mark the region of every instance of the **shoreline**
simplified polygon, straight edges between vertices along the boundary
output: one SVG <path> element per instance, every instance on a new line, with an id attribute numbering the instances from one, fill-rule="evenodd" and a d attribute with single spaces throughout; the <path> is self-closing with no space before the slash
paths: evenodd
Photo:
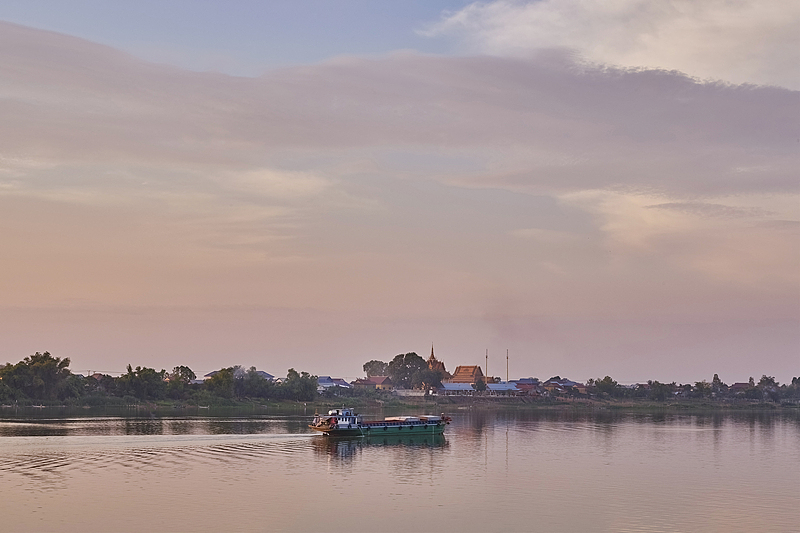
<path id="1" fill-rule="evenodd" d="M 261 401 L 239 400 L 205 406 L 166 401 L 123 404 L 112 402 L 102 405 L 54 404 L 0 405 L 0 416 L 14 412 L 51 414 L 55 411 L 86 412 L 109 411 L 129 411 L 154 413 L 179 412 L 198 414 L 213 412 L 250 410 L 254 411 L 325 411 L 345 406 L 363 410 L 390 410 L 407 409 L 418 411 L 445 412 L 449 410 L 491 410 L 593 412 L 742 412 L 747 411 L 800 413 L 800 403 L 788 402 L 777 403 L 752 400 L 729 400 L 683 399 L 665 402 L 604 399 L 533 399 L 522 397 L 449 397 L 418 398 L 412 397 L 378 399 L 372 398 L 351 398 L 323 399 L 305 402 L 286 400 L 265 402 Z"/>

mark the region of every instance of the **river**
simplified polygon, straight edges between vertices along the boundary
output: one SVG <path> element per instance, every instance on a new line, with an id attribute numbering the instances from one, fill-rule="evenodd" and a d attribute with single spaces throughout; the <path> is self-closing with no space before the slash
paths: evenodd
<path id="1" fill-rule="evenodd" d="M 3 531 L 395 531 L 724 532 L 800 532 L 800 416 L 783 411 L 694 414 L 661 413 L 569 412 L 522 409 L 465 409 L 449 411 L 453 421 L 441 438 L 379 440 L 337 440 L 310 434 L 306 426 L 313 413 L 241 412 L 133 416 L 36 412 L 0 412 L 0 518 Z"/>

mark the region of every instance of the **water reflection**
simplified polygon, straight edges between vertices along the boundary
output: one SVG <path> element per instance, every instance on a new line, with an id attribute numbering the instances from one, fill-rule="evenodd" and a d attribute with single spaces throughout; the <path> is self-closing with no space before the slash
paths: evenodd
<path id="1" fill-rule="evenodd" d="M 528 428 L 534 428 L 543 424 L 556 425 L 562 430 L 591 427 L 605 431 L 613 431 L 627 425 L 684 426 L 689 425 L 699 428 L 720 428 L 727 423 L 743 428 L 756 429 L 761 432 L 770 431 L 773 427 L 787 423 L 800 426 L 800 411 L 716 411 L 683 413 L 669 410 L 640 412 L 605 409 L 524 410 L 503 410 L 473 409 L 448 413 L 467 431 L 475 435 L 481 435 L 488 429 L 501 425 L 520 426 Z"/>
<path id="2" fill-rule="evenodd" d="M 319 435 L 313 438 L 313 448 L 316 456 L 343 461 L 350 461 L 357 456 L 366 448 L 372 447 L 379 448 L 422 448 L 443 450 L 448 446 L 447 439 L 442 435 L 433 435 L 409 437 L 405 436 L 394 436 L 382 437 L 374 436 L 354 438 L 337 438 Z"/>
<path id="3" fill-rule="evenodd" d="M 164 425 L 160 419 L 124 419 L 124 431 L 126 435 L 162 435 L 164 432 Z"/>

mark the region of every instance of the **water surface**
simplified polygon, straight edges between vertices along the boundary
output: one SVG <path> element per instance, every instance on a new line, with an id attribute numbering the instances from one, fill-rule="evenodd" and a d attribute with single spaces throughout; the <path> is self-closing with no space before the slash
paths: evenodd
<path id="1" fill-rule="evenodd" d="M 798 417 L 781 413 L 743 413 L 706 415 L 578 413 L 469 410 L 450 412 L 454 419 L 442 438 L 392 439 L 332 439 L 307 433 L 308 414 L 273 414 L 169 416 L 53 416 L 46 413 L 0 413 L 0 512 L 7 531 L 143 531 L 391 531 L 599 531 L 618 532 L 749 531 L 783 532 L 800 530 L 800 423 Z"/>

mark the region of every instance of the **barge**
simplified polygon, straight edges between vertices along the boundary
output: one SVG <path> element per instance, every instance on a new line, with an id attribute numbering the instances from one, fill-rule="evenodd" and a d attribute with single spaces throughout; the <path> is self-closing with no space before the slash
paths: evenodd
<path id="1" fill-rule="evenodd" d="M 446 425 L 450 423 L 451 419 L 443 415 L 398 416 L 388 417 L 378 421 L 364 421 L 362 415 L 357 414 L 351 409 L 344 408 L 330 410 L 327 416 L 316 415 L 309 427 L 314 430 L 330 436 L 354 437 L 363 436 L 389 436 L 438 435 L 443 433 Z"/>

